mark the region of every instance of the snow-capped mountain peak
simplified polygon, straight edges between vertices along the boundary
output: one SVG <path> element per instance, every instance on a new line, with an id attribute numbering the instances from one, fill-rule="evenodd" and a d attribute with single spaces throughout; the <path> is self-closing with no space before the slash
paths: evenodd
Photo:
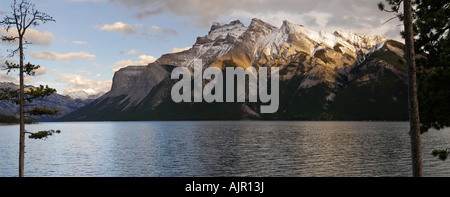
<path id="1" fill-rule="evenodd" d="M 234 20 L 236 21 L 233 21 L 228 24 L 214 22 L 211 28 L 211 29 L 206 37 L 212 40 L 216 40 L 217 38 L 224 39 L 229 35 L 235 38 L 239 37 L 246 29 L 245 25 L 240 22 L 239 20 Z"/>
<path id="2" fill-rule="evenodd" d="M 247 27 L 239 21 L 233 21 L 229 23 L 213 23 L 208 33 L 199 37 L 190 49 L 176 53 L 167 54 L 147 66 L 123 68 L 115 73 L 111 91 L 85 108 L 73 114 L 70 118 L 78 120 L 105 119 L 162 119 L 179 116 L 185 113 L 187 120 L 196 116 L 207 119 L 215 117 L 235 118 L 241 112 L 244 118 L 253 116 L 261 118 L 254 110 L 256 106 L 244 104 L 235 106 L 227 103 L 212 106 L 186 103 L 177 104 L 170 101 L 170 91 L 174 83 L 169 73 L 176 67 L 192 67 L 195 59 L 201 59 L 204 67 L 215 67 L 225 70 L 226 67 L 255 67 L 279 67 L 280 83 L 280 96 L 282 100 L 279 112 L 270 119 L 301 119 L 308 118 L 316 120 L 329 119 L 340 116 L 346 109 L 363 100 L 363 108 L 377 106 L 371 109 L 382 112 L 406 100 L 404 96 L 405 79 L 404 68 L 398 60 L 403 58 L 401 45 L 378 35 L 368 36 L 340 30 L 332 32 L 315 30 L 304 26 L 285 21 L 278 28 L 255 17 Z M 388 97 L 381 100 L 371 96 L 376 89 L 380 92 L 393 91 L 385 93 Z M 387 83 L 391 83 L 400 88 L 385 88 Z M 359 117 L 357 113 L 344 118 Z M 377 116 L 367 116 L 370 118 L 381 119 Z"/>
<path id="3" fill-rule="evenodd" d="M 96 99 L 103 95 L 105 93 L 103 92 L 93 94 L 89 94 L 85 91 L 83 90 L 79 90 L 77 91 L 71 92 L 66 94 L 66 96 L 68 96 L 73 99 L 87 100 L 92 99 Z"/>

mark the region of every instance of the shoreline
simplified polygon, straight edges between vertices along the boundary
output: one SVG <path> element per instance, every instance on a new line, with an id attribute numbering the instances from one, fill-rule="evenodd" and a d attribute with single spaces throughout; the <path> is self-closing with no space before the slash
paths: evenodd
<path id="1" fill-rule="evenodd" d="M 0 123 L 0 126 L 4 126 L 15 125 L 20 125 L 20 123 Z M 25 125 L 38 124 L 37 122 L 33 123 L 25 123 Z"/>

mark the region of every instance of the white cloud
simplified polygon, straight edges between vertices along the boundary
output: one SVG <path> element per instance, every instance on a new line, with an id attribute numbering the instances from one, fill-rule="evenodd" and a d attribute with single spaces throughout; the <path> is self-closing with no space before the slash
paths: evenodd
<path id="1" fill-rule="evenodd" d="M 131 59 L 126 60 L 122 60 L 117 62 L 112 66 L 112 70 L 115 72 L 122 68 L 129 66 L 144 66 L 154 62 L 156 59 L 155 57 L 146 55 L 140 55 L 137 61 L 129 60 Z"/>
<path id="2" fill-rule="evenodd" d="M 147 63 L 145 64 L 151 63 L 157 60 L 156 59 L 156 58 L 152 56 L 144 55 L 140 55 L 138 58 L 140 62 L 142 62 Z"/>
<path id="3" fill-rule="evenodd" d="M 133 49 L 129 51 L 126 53 L 128 56 L 134 55 L 139 53 L 135 50 Z"/>
<path id="4" fill-rule="evenodd" d="M 68 87 L 63 91 L 63 94 L 68 94 L 68 93 L 81 90 L 89 93 L 93 93 L 106 92 L 110 90 L 112 82 L 112 80 L 108 80 L 102 81 L 94 80 L 81 75 L 68 73 L 61 73 L 56 80 L 56 81 L 65 83 Z"/>
<path id="5" fill-rule="evenodd" d="M 83 45 L 89 44 L 85 41 L 73 41 L 74 44 Z"/>
<path id="6" fill-rule="evenodd" d="M 136 26 L 134 26 L 121 22 L 116 22 L 110 25 L 109 24 L 97 26 L 98 27 L 103 31 L 112 31 L 124 34 L 125 35 L 130 35 L 138 33 L 136 32 L 138 31 Z"/>
<path id="7" fill-rule="evenodd" d="M 58 53 L 54 52 L 44 51 L 42 52 L 31 52 L 30 55 L 34 58 L 38 59 L 51 60 L 63 60 L 82 59 L 87 59 L 91 60 L 96 58 L 96 56 L 92 54 L 90 54 L 84 51 L 67 53 L 63 54 Z"/>
<path id="8" fill-rule="evenodd" d="M 111 31 L 115 32 L 120 33 L 126 36 L 129 35 L 141 35 L 147 37 L 152 37 L 157 39 L 162 40 L 167 36 L 178 36 L 178 34 L 177 30 L 170 28 L 165 28 L 157 26 L 147 26 L 140 24 L 132 25 L 125 23 L 119 21 L 112 24 L 101 25 L 97 25 L 93 28 L 99 29 L 102 31 Z"/>
<path id="9" fill-rule="evenodd" d="M 192 48 L 192 47 L 178 48 L 176 48 L 176 47 L 172 49 L 171 53 L 176 53 L 188 50 Z"/>
<path id="10" fill-rule="evenodd" d="M 47 46 L 51 44 L 54 39 L 54 35 L 50 32 L 49 31 L 41 32 L 37 30 L 29 28 L 25 33 L 25 37 L 26 41 L 35 45 L 40 45 Z M 18 34 L 16 29 L 12 28 L 8 31 L 7 32 L 5 28 L 1 27 L 0 30 L 0 35 L 5 36 L 17 36 Z M 0 42 L 0 43 L 5 44 L 15 44 L 17 43 L 5 42 Z"/>

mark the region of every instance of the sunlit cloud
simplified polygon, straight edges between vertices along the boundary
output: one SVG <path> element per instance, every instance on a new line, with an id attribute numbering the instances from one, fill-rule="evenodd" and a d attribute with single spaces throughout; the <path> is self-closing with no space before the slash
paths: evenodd
<path id="1" fill-rule="evenodd" d="M 139 53 L 135 50 L 133 49 L 129 51 L 126 53 L 128 56 L 134 55 Z"/>
<path id="2" fill-rule="evenodd" d="M 61 73 L 55 81 L 62 82 L 68 86 L 64 89 L 63 94 L 67 94 L 71 92 L 80 91 L 84 91 L 89 93 L 93 93 L 106 92 L 110 90 L 112 82 L 112 80 L 101 80 L 103 81 L 94 80 L 78 74 L 66 73 Z"/>
<path id="3" fill-rule="evenodd" d="M 89 44 L 85 41 L 73 41 L 74 44 L 82 45 L 86 45 Z"/>
<path id="4" fill-rule="evenodd" d="M 188 50 L 192 48 L 192 47 L 178 48 L 176 48 L 176 47 L 172 49 L 171 53 L 176 53 Z"/>
<path id="5" fill-rule="evenodd" d="M 15 75 L 12 73 L 7 74 L 6 72 L 4 73 L 0 73 L 0 82 L 9 82 L 17 84 L 19 83 L 19 77 L 16 75 Z"/>
<path id="6" fill-rule="evenodd" d="M 54 40 L 54 36 L 51 32 L 47 31 L 42 32 L 34 29 L 29 28 L 26 33 L 25 36 L 25 40 L 29 43 L 36 45 L 49 46 L 52 42 Z M 6 31 L 6 29 L 2 27 L 0 27 L 0 35 L 5 36 L 18 36 L 17 29 L 13 28 L 9 29 L 9 31 Z M 17 40 L 16 42 L 12 42 L 0 41 L 1 44 L 12 45 L 18 45 Z"/>
<path id="7" fill-rule="evenodd" d="M 95 26 L 96 29 L 100 29 L 101 31 L 114 32 L 123 34 L 124 36 L 135 35 L 139 35 L 147 37 L 154 37 L 158 39 L 164 38 L 167 36 L 178 36 L 178 33 L 176 29 L 162 27 L 153 25 L 154 26 L 147 26 L 140 24 L 132 25 L 122 22 L 116 22 L 112 24 L 98 25 Z"/>
<path id="8" fill-rule="evenodd" d="M 396 27 L 399 23 L 391 23 L 383 26 L 382 23 L 392 17 L 389 13 L 378 11 L 377 4 L 380 0 L 324 0 L 304 1 L 282 0 L 272 1 L 274 0 L 229 0 L 225 1 L 219 0 L 186 0 L 181 3 L 177 0 L 156 0 L 140 1 L 118 0 L 109 0 L 110 3 L 122 5 L 126 10 L 134 12 L 136 18 L 142 19 L 167 14 L 180 18 L 189 23 L 201 28 L 209 28 L 214 21 L 227 22 L 237 19 L 247 21 L 253 18 L 258 18 L 275 26 L 280 26 L 284 19 L 296 24 L 301 24 L 309 27 L 313 27 L 317 30 L 325 30 L 329 31 L 341 29 L 357 32 L 365 32 L 370 35 L 375 34 L 380 34 L 386 36 L 398 35 L 400 31 Z M 395 29 L 396 32 L 389 31 L 385 29 Z"/>
<path id="9" fill-rule="evenodd" d="M 121 33 L 125 35 L 129 35 L 136 34 L 138 31 L 136 26 L 134 26 L 121 22 L 116 22 L 112 24 L 101 25 L 97 25 L 96 27 L 103 31 L 113 31 L 119 33 Z"/>
<path id="10" fill-rule="evenodd" d="M 30 55 L 34 58 L 38 59 L 51 60 L 64 60 L 83 59 L 87 59 L 92 60 L 96 58 L 96 56 L 92 54 L 90 54 L 84 51 L 67 53 L 63 54 L 54 52 L 44 51 L 42 52 L 31 52 Z"/>
<path id="11" fill-rule="evenodd" d="M 112 70 L 115 72 L 121 69 L 122 68 L 129 66 L 144 66 L 154 62 L 156 59 L 155 57 L 147 55 L 140 55 L 138 58 L 138 60 L 134 61 L 130 59 L 126 60 L 122 60 L 117 62 L 112 66 Z"/>

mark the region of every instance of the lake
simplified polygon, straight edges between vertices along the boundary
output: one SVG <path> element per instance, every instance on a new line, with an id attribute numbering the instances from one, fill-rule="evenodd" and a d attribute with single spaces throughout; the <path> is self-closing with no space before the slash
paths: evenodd
<path id="1" fill-rule="evenodd" d="M 41 130 L 58 129 L 63 132 L 42 140 L 34 140 L 26 138 L 25 176 L 34 177 L 48 176 L 53 177 L 132 177 L 229 176 L 292 177 L 379 176 L 411 176 L 410 143 L 408 134 L 409 122 L 323 122 L 289 121 L 169 121 L 167 122 L 56 122 L 35 124 L 26 126 L 27 131 L 34 132 Z M 439 131 L 430 131 L 422 136 L 425 176 L 450 176 L 450 161 L 443 162 L 431 155 L 433 149 L 450 148 L 450 128 Z M 0 126 L 0 177 L 18 176 L 18 153 L 19 125 Z"/>

